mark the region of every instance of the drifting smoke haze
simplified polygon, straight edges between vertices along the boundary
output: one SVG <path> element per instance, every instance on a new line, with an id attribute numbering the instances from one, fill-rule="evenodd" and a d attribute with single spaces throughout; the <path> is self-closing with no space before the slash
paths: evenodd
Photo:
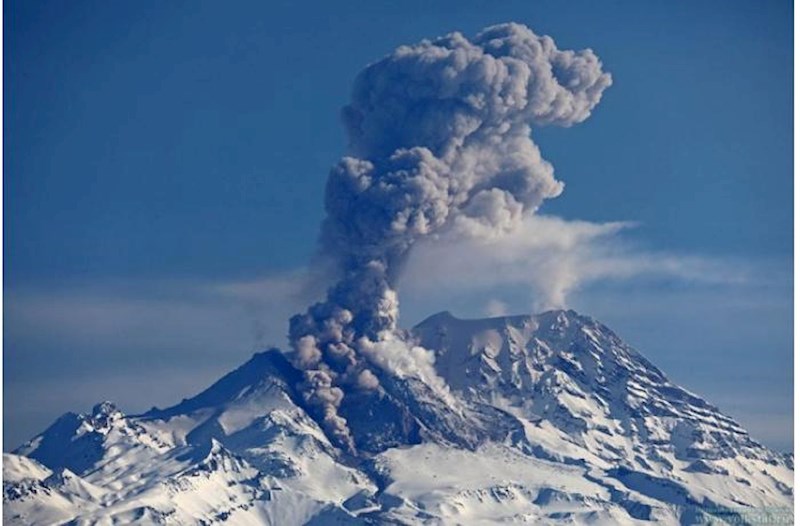
<path id="1" fill-rule="evenodd" d="M 405 341 L 397 326 L 399 311 L 397 288 L 399 277 L 415 243 L 444 236 L 450 238 L 491 239 L 516 230 L 546 199 L 558 196 L 563 187 L 531 138 L 532 126 L 569 126 L 586 120 L 612 80 L 592 51 L 559 50 L 550 37 L 537 35 L 523 25 L 505 24 L 487 28 L 471 40 L 458 33 L 396 49 L 392 54 L 365 68 L 356 78 L 350 103 L 342 111 L 351 151 L 329 173 L 325 202 L 327 215 L 321 229 L 321 255 L 334 264 L 337 280 L 323 300 L 291 320 L 289 333 L 295 364 L 305 372 L 302 388 L 307 403 L 321 416 L 327 429 L 344 448 L 353 449 L 346 422 L 337 411 L 348 389 L 381 390 L 380 381 L 370 368 L 379 367 L 397 375 L 415 375 L 436 386 L 432 353 Z"/>

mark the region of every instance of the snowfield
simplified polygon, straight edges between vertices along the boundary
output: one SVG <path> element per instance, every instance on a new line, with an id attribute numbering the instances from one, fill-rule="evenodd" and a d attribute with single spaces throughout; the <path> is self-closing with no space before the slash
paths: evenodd
<path id="1" fill-rule="evenodd" d="M 277 349 L 260 353 L 198 395 L 169 408 L 127 417 L 110 402 L 99 403 L 90 414 L 65 414 L 42 433 L 3 459 L 3 523 L 8 524 L 267 524 L 271 525 L 390 524 L 698 524 L 716 520 L 722 523 L 793 523 L 793 457 L 769 450 L 752 439 L 740 425 L 701 398 L 671 383 L 659 370 L 602 324 L 572 311 L 552 311 L 539 315 L 461 321 L 444 312 L 431 317 L 408 334 L 420 345 L 436 352 L 436 370 L 451 390 L 446 397 L 420 379 L 382 376 L 381 391 L 356 395 L 342 409 L 356 443 L 356 455 L 337 449 L 296 392 L 300 374 Z"/>

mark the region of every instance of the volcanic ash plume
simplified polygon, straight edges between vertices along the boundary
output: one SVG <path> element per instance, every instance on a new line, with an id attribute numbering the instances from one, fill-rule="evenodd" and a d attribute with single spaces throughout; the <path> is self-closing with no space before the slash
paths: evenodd
<path id="1" fill-rule="evenodd" d="M 546 199 L 559 195 L 563 187 L 531 138 L 531 125 L 569 126 L 586 119 L 612 80 L 592 51 L 561 51 L 550 37 L 537 35 L 519 23 L 488 27 L 471 40 L 458 33 L 399 49 L 360 72 L 353 88 L 351 103 L 342 110 L 351 152 L 330 171 L 325 196 L 326 217 L 322 226 L 321 249 L 324 256 L 334 261 L 339 280 L 328 291 L 327 298 L 291 320 L 290 335 L 295 364 L 306 372 L 302 389 L 308 403 L 324 421 L 327 430 L 344 447 L 353 448 L 345 420 L 336 411 L 348 389 L 380 390 L 380 383 L 370 367 L 395 368 L 389 372 L 431 377 L 431 361 L 423 349 L 404 343 L 397 329 L 398 302 L 395 290 L 401 268 L 415 242 L 445 230 L 469 236 L 495 235 L 512 229 Z M 396 356 L 399 342 L 408 356 Z"/>

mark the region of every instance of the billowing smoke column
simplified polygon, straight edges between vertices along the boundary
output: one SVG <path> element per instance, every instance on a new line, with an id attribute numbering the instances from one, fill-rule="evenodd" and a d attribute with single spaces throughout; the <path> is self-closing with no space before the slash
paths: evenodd
<path id="1" fill-rule="evenodd" d="M 458 33 L 400 48 L 362 71 L 355 80 L 351 103 L 342 110 L 350 144 L 350 153 L 332 169 L 327 184 L 325 204 L 327 215 L 322 227 L 321 242 L 323 254 L 335 261 L 339 281 L 328 291 L 327 298 L 291 320 L 290 335 L 295 364 L 304 370 L 306 402 L 320 414 L 328 431 L 344 447 L 353 448 L 345 420 L 336 413 L 347 389 L 381 389 L 370 367 L 395 367 L 399 336 L 397 329 L 398 301 L 395 289 L 401 269 L 415 241 L 445 231 L 473 236 L 493 235 L 513 228 L 546 199 L 559 195 L 563 187 L 531 138 L 531 125 L 569 126 L 586 119 L 612 81 L 592 51 L 561 51 L 550 37 L 539 36 L 520 24 L 505 24 L 487 28 L 471 41 Z M 426 368 L 424 352 L 410 345 L 399 345 L 410 363 L 417 363 L 422 376 Z"/>

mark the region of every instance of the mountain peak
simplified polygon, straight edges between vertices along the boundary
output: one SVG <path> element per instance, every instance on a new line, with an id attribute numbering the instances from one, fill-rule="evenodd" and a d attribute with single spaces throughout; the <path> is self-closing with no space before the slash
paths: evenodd
<path id="1" fill-rule="evenodd" d="M 443 311 L 428 317 L 415 326 L 415 330 L 419 328 L 442 324 L 453 323 L 464 325 L 476 325 L 483 326 L 508 324 L 513 325 L 520 325 L 533 322 L 542 325 L 567 327 L 571 324 L 584 325 L 590 325 L 597 324 L 596 320 L 586 315 L 581 314 L 571 309 L 553 309 L 537 314 L 526 314 L 504 315 L 482 318 L 458 318 L 449 311 Z"/>
<path id="2" fill-rule="evenodd" d="M 572 310 L 555 310 L 532 316 L 512 316 L 479 320 L 460 320 L 453 318 L 430 318 L 414 329 L 421 345 L 436 352 L 436 369 L 451 388 L 469 399 L 500 406 L 505 410 L 531 421 L 546 421 L 571 441 L 581 445 L 593 444 L 591 452 L 609 462 L 628 462 L 656 443 L 673 455 L 688 459 L 760 454 L 765 450 L 750 438 L 737 423 L 697 396 L 673 384 L 652 364 L 603 325 Z M 607 435 L 625 437 L 629 443 L 621 450 L 619 444 L 605 446 Z"/>
<path id="3" fill-rule="evenodd" d="M 93 406 L 92 411 L 92 416 L 109 416 L 118 411 L 117 406 L 113 402 L 109 401 L 103 401 Z"/>
<path id="4" fill-rule="evenodd" d="M 142 416 L 149 418 L 167 418 L 174 415 L 190 413 L 205 408 L 218 407 L 232 402 L 238 397 L 242 396 L 255 389 L 268 389 L 272 385 L 278 385 L 288 393 L 293 393 L 292 386 L 301 381 L 301 373 L 293 367 L 281 350 L 273 348 L 265 351 L 256 353 L 245 363 L 216 382 L 211 386 L 197 395 L 189 399 L 185 399 L 174 406 L 165 409 L 153 408 Z"/>

